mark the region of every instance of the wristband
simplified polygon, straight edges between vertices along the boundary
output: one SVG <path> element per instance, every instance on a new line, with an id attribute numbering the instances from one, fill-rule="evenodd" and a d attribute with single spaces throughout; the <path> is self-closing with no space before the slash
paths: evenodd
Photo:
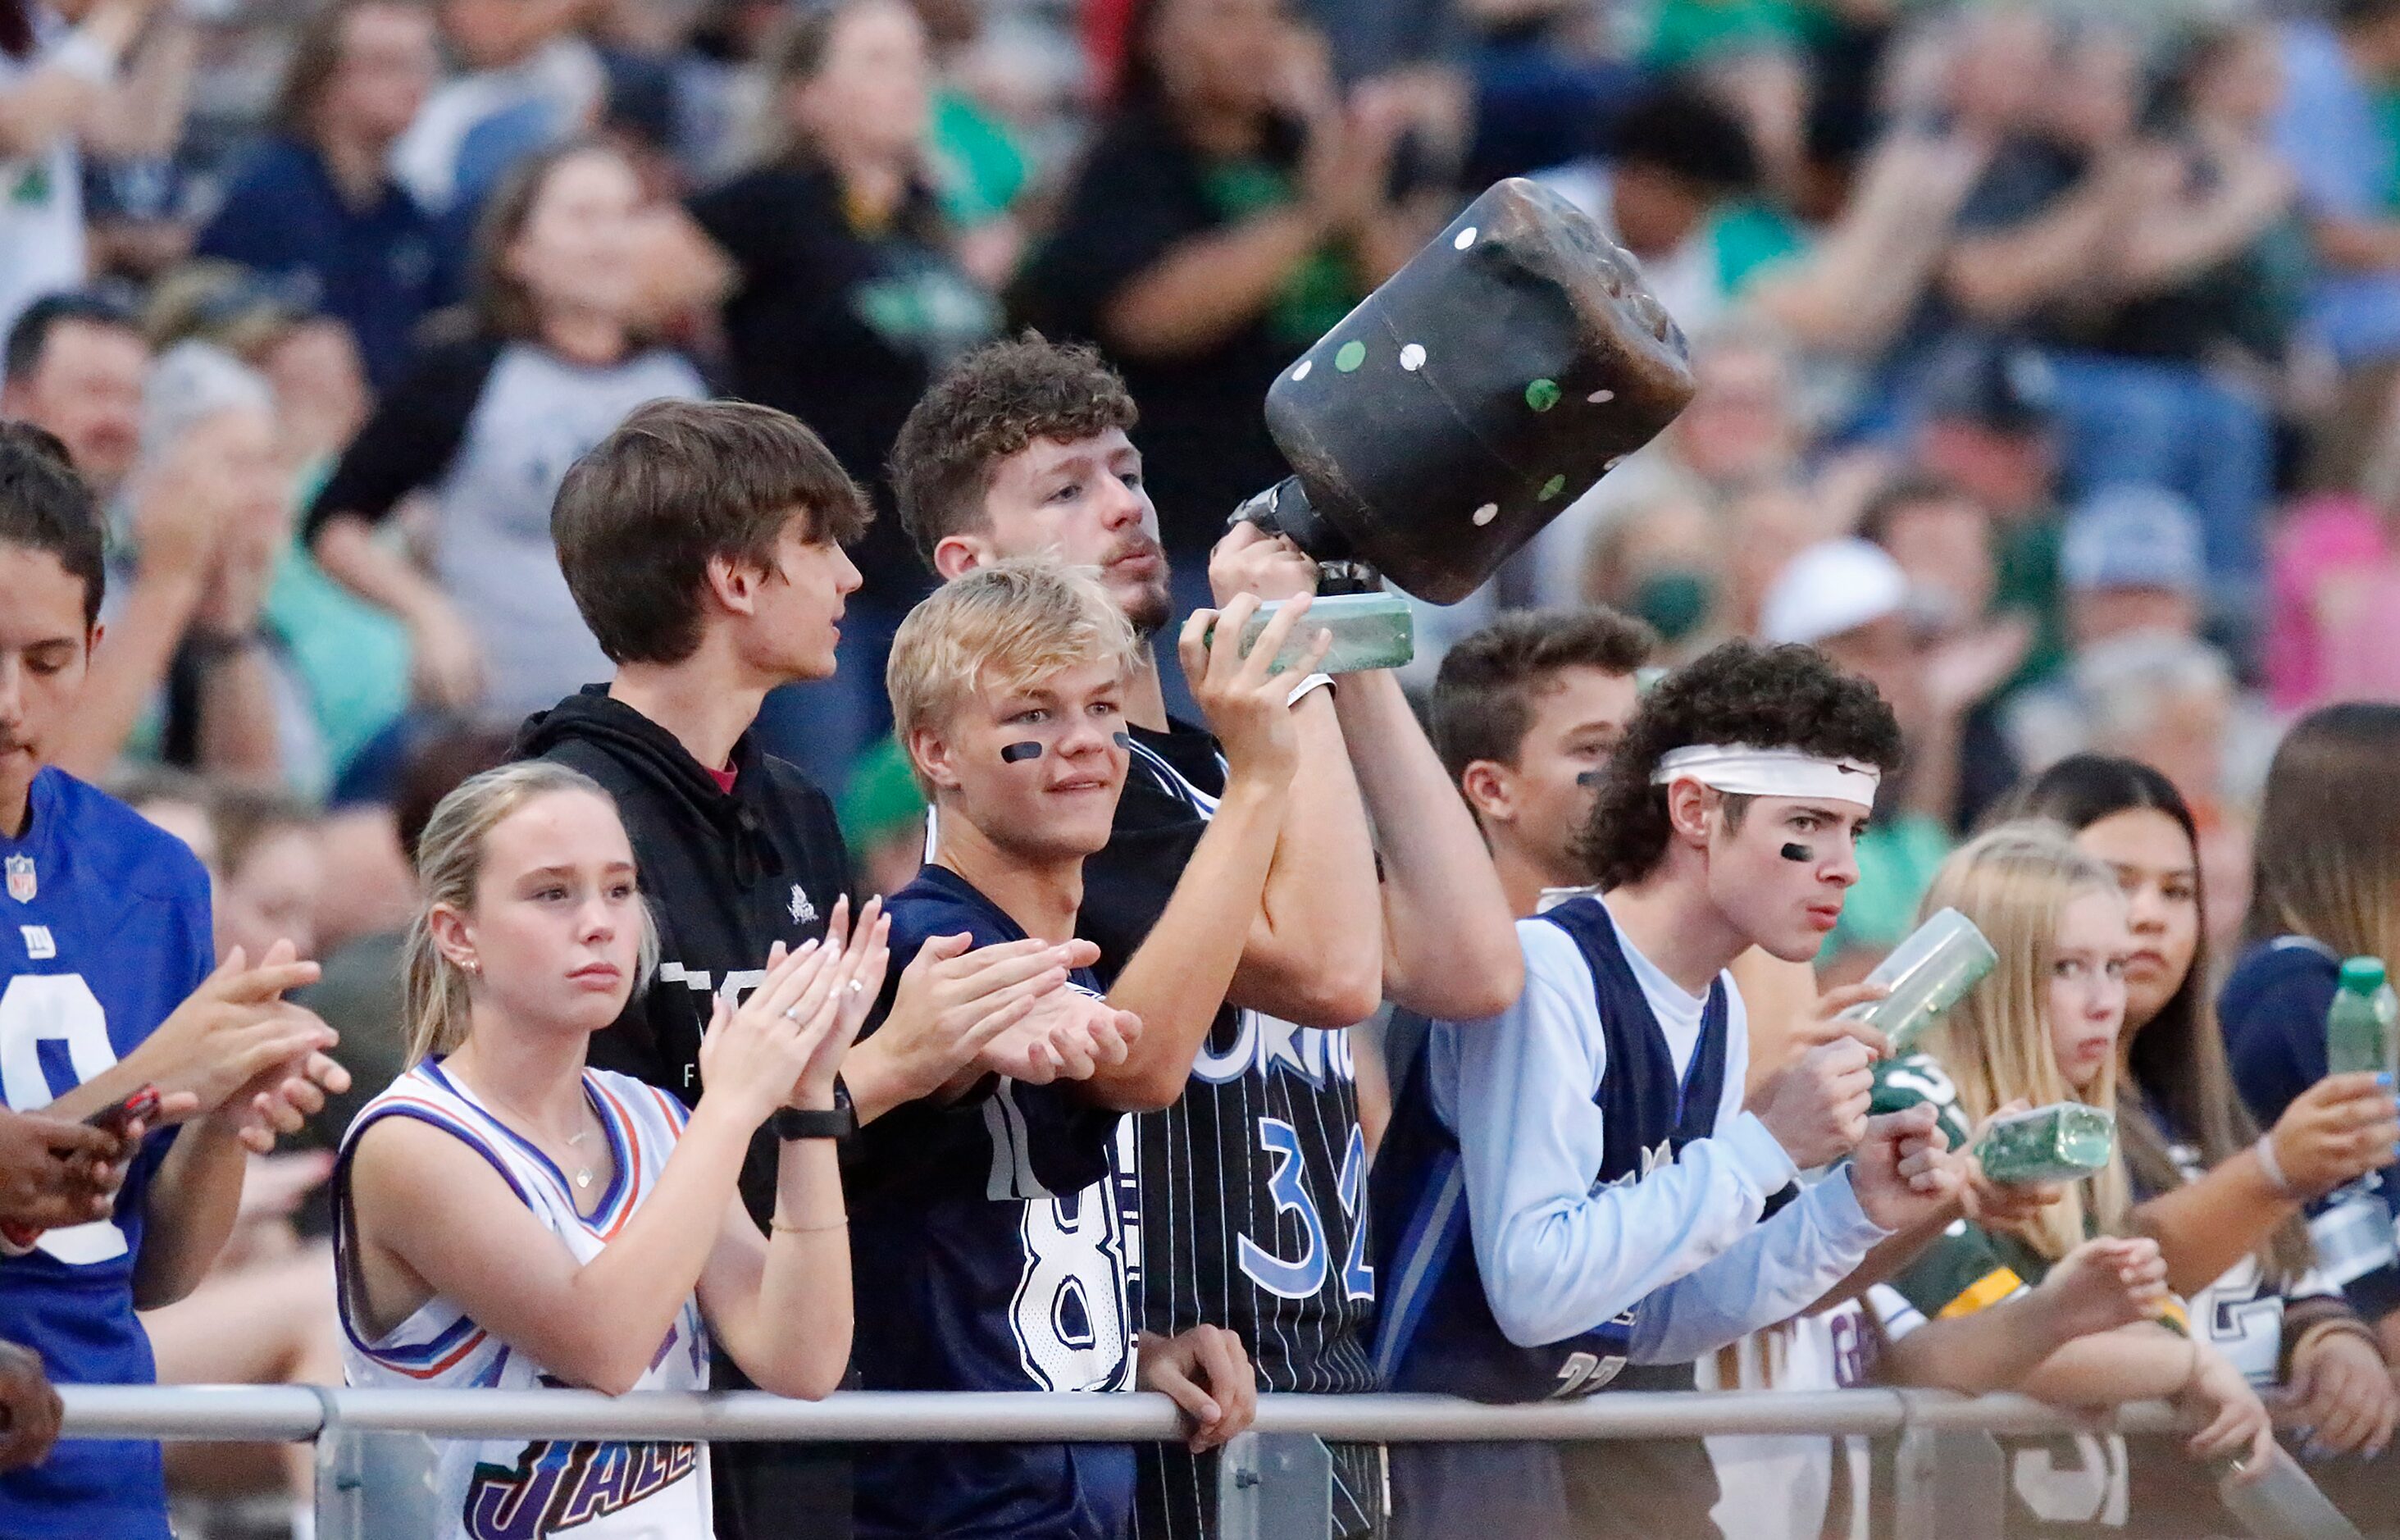
<path id="1" fill-rule="evenodd" d="M 2289 1180 L 2283 1169 L 2272 1144 L 2272 1134 L 2261 1135 L 2254 1148 L 2261 1167 L 2270 1183 L 2282 1197 L 2293 1201 L 2300 1201 L 2301 1195 Z"/>
<path id="2" fill-rule="evenodd" d="M 1335 688 L 1335 681 L 1331 675 L 1321 672 L 1305 676 L 1288 695 L 1288 707 L 1296 707 L 1302 699 L 1317 688 L 1324 688 L 1330 693 Z"/>
<path id="3" fill-rule="evenodd" d="M 79 28 L 70 34 L 50 51 L 45 62 L 63 73 L 96 87 L 107 87 L 115 82 L 118 61 L 117 52 L 91 34 L 89 30 Z"/>
<path id="4" fill-rule="evenodd" d="M 845 1139 L 857 1131 L 858 1124 L 855 1110 L 844 1086 L 838 1080 L 835 1088 L 835 1105 L 829 1110 L 803 1111 L 787 1108 L 780 1109 L 769 1118 L 767 1126 L 780 1141 L 816 1138 Z"/>

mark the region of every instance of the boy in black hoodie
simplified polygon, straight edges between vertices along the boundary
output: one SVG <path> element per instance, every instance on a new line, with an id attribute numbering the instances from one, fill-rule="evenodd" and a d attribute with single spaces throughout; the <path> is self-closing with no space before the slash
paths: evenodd
<path id="1" fill-rule="evenodd" d="M 770 688 L 832 674 L 843 601 L 861 579 L 843 550 L 872 517 L 866 501 L 810 429 L 784 414 L 745 403 L 661 402 L 643 408 L 569 471 L 552 511 L 552 533 L 570 591 L 617 674 L 527 720 L 517 752 L 573 766 L 613 794 L 634 850 L 661 944 L 656 979 L 593 1044 L 592 1062 L 699 1100 L 698 1047 L 717 990 L 740 994 L 757 982 L 771 945 L 820 938 L 846 893 L 848 862 L 829 798 L 794 766 L 762 753 L 747 732 Z M 1093 1047 L 1080 1014 L 1059 1009 L 1068 974 L 1095 961 L 1096 946 L 1028 941 L 976 949 L 961 935 L 934 938 L 901 977 L 887 1025 L 846 1058 L 842 1082 L 860 1122 L 989 1069 L 1034 1082 L 1091 1073 Z M 827 1449 L 740 1443 L 715 1451 L 717 1533 L 735 1540 L 848 1535 L 852 1506 L 846 1460 Z M 776 1141 L 762 1131 L 743 1174 L 743 1200 L 763 1228 L 772 1208 Z M 720 1359 L 719 1383 L 739 1383 Z"/>

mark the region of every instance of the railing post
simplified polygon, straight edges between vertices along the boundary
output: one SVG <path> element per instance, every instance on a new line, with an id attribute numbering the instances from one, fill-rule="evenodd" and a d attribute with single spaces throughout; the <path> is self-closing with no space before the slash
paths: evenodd
<path id="1" fill-rule="evenodd" d="M 1921 1425 L 1917 1421 L 1916 1393 L 1903 1393 L 1907 1415 L 1897 1441 L 1892 1540 L 2002 1540 L 2008 1494 L 2008 1457 L 1990 1433 Z"/>
<path id="2" fill-rule="evenodd" d="M 1330 1540 L 1332 1463 L 1330 1450 L 1320 1438 L 1307 1434 L 1261 1434 L 1242 1433 L 1225 1445 L 1219 1466 L 1219 1540 Z"/>
<path id="3" fill-rule="evenodd" d="M 340 1414 L 340 1397 L 330 1390 L 317 1387 L 325 1411 L 316 1445 L 316 1540 L 416 1540 L 443 1533 L 445 1527 L 435 1485 L 436 1451 L 432 1440 L 420 1434 L 362 1431 L 347 1426 Z"/>

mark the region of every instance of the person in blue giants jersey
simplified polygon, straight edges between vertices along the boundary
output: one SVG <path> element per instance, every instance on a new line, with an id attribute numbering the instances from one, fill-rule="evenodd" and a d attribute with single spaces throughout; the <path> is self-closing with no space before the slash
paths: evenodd
<path id="1" fill-rule="evenodd" d="M 918 1390 L 1165 1391 L 1186 1411 L 1193 1451 L 1216 1447 L 1246 1426 L 1256 1403 L 1254 1372 L 1238 1337 L 1206 1324 L 1169 1338 L 1138 1330 L 1141 1211 L 1120 1114 L 1171 1102 L 1189 1078 L 1200 1025 L 1216 1014 L 1258 910 L 1298 753 L 1288 684 L 1268 669 L 1307 606 L 1280 614 L 1246 661 L 1238 637 L 1257 601 L 1243 598 L 1222 615 L 1198 611 L 1182 633 L 1183 658 L 1230 763 L 1226 794 L 1159 922 L 1106 994 L 1084 965 L 1040 1010 L 1074 1012 L 1095 1026 L 1091 1043 L 1048 1085 L 975 1072 L 866 1126 L 845 1174 L 852 1194 L 858 1310 L 856 1365 L 866 1388 Z M 888 678 L 899 734 L 935 809 L 934 857 L 889 904 L 894 964 L 936 937 L 966 934 L 978 947 L 1027 938 L 1069 944 L 1083 897 L 1083 861 L 1106 844 L 1129 763 L 1124 697 L 1139 658 L 1136 634 L 1089 570 L 1036 559 L 997 562 L 950 583 L 912 611 L 896 636 Z M 1138 1482 L 1129 1446 L 887 1446 L 859 1456 L 855 1529 L 863 1540 L 967 1536 L 1038 1540 L 1124 1540 Z"/>
<path id="2" fill-rule="evenodd" d="M 162 1115 L 184 1125 L 150 1135 L 130 1161 L 108 1217 L 41 1233 L 27 1254 L 0 1259 L 0 1336 L 38 1353 L 51 1379 L 66 1383 L 146 1383 L 155 1376 L 147 1339 L 133 1314 L 189 1293 L 211 1263 L 237 1217 L 247 1150 L 266 1151 L 348 1079 L 322 1052 L 334 1039 L 319 1020 L 279 998 L 317 974 L 281 946 L 254 967 L 236 954 L 213 973 L 208 879 L 190 851 L 126 807 L 44 762 L 45 748 L 74 711 L 99 631 L 103 535 L 99 513 L 56 441 L 35 429 L 0 424 L 0 1097 L 11 1110 L 83 1119 L 147 1083 L 162 1092 Z M 0 1533 L 75 1535 L 80 1540 L 164 1540 L 170 1531 L 157 1445 L 68 1440 L 39 1464 L 0 1478 Z"/>
<path id="3" fill-rule="evenodd" d="M 1747 1021 L 1726 965 L 1753 945 L 1790 961 L 1810 958 L 1838 918 L 1881 773 L 1901 749 L 1895 718 L 1873 689 L 1807 650 L 1728 643 L 1671 677 L 1644 701 L 1610 760 L 1580 847 L 1594 886 L 1518 926 L 1529 984 L 1517 1004 L 1489 1023 L 1436 1022 L 1400 1089 L 1376 1169 L 1374 1226 L 1385 1291 L 1375 1345 L 1378 1369 L 1390 1387 L 1513 1401 L 1577 1397 L 1608 1388 L 1691 1388 L 1694 1358 L 1807 1308 L 1836 1288 L 1884 1238 L 1916 1225 L 1952 1200 L 1961 1171 L 1930 1116 L 1868 1119 L 1870 1049 L 1846 1035 L 1814 1047 L 1744 1104 Z M 1701 1443 L 1393 1447 L 1395 1535 L 1712 1537 L 1716 1481 Z M 1855 1153 L 1851 1165 L 1794 1193 L 1801 1173 Z M 1827 1017 L 1873 992 L 1833 990 L 1818 1007 Z"/>

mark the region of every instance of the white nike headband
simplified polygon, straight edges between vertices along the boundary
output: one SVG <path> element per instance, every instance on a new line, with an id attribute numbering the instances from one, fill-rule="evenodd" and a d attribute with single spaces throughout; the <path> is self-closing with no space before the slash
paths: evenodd
<path id="1" fill-rule="evenodd" d="M 1692 745 L 1667 752 L 1651 779 L 1658 786 L 1688 779 L 1727 794 L 1802 799 L 1836 800 L 1873 809 L 1881 776 L 1877 769 L 1849 761 L 1820 758 L 1792 748 L 1761 749 L 1741 745 Z"/>

